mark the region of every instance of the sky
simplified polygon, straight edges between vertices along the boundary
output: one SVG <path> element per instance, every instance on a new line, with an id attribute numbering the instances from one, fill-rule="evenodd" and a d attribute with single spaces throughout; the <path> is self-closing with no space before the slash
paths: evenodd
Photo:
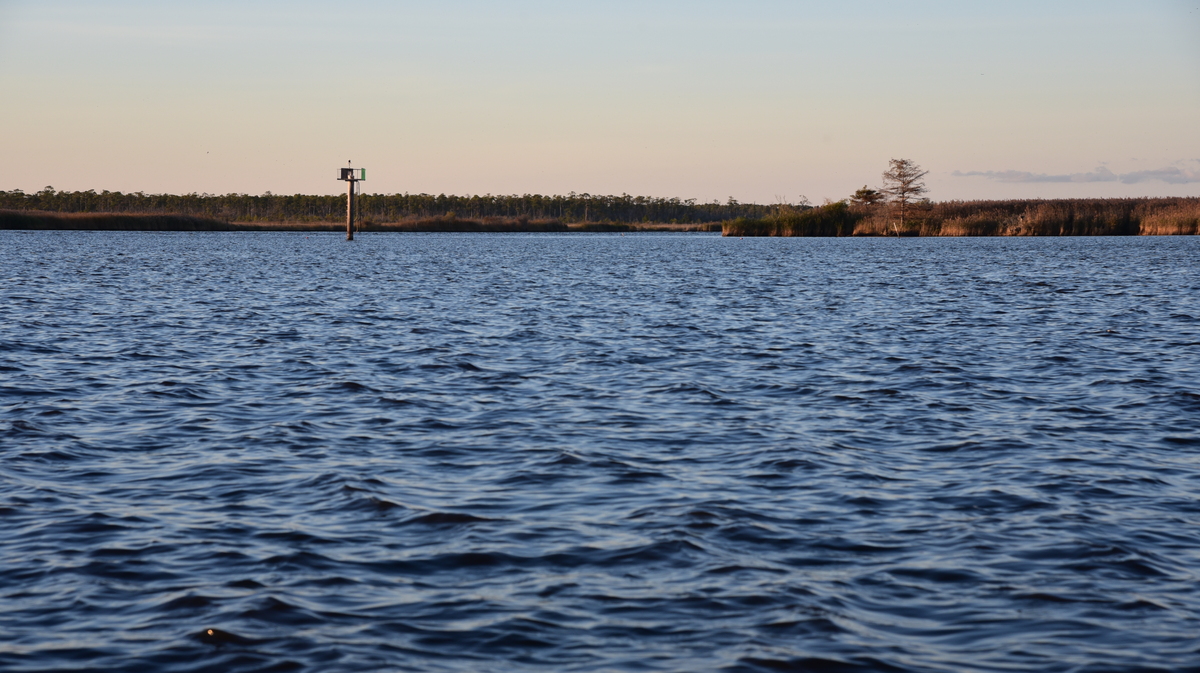
<path id="1" fill-rule="evenodd" d="M 333 194 L 345 189 L 336 172 L 349 161 L 368 170 L 365 192 L 453 194 L 622 194 L 766 203 L 839 200 L 863 186 L 877 187 L 890 158 L 907 158 L 924 167 L 932 200 L 1200 195 L 1200 0 L 854 0 L 815 2 L 805 0 L 405 1 L 136 1 L 0 0 L 0 190 L 104 190 L 155 193 Z"/>

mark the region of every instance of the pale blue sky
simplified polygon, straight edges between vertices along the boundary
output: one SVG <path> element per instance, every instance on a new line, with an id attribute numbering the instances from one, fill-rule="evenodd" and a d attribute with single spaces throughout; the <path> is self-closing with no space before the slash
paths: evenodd
<path id="1" fill-rule="evenodd" d="M 1001 3 L 926 0 L 613 2 L 246 2 L 93 2 L 0 0 L 0 189 L 100 189 L 155 192 L 334 193 L 342 189 L 334 171 L 349 159 L 369 170 L 366 191 L 452 193 L 621 193 L 748 201 L 842 198 L 864 184 L 877 185 L 890 157 L 908 157 L 928 169 L 932 199 L 1200 194 L 1200 0 L 1012 0 Z"/>

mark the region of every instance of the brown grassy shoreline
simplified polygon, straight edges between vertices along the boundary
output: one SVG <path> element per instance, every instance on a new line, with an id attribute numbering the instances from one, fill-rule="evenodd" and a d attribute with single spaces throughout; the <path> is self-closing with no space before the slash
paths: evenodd
<path id="1" fill-rule="evenodd" d="M 534 220 L 523 217 L 458 218 L 452 215 L 387 222 L 363 221 L 358 231 L 373 232 L 721 232 L 726 236 L 957 236 L 1079 236 L 1200 235 L 1200 197 L 1173 198 L 956 201 L 924 204 L 911 208 L 903 224 L 888 206 L 853 206 L 841 201 L 814 208 L 777 207 L 773 213 L 759 219 L 740 218 L 716 223 L 679 223 L 563 222 L 556 219 Z M 262 231 L 329 232 L 344 231 L 344 223 L 325 221 L 288 222 L 232 221 L 182 215 L 151 213 L 71 213 L 25 210 L 0 210 L 0 230 L 180 231 Z"/>
<path id="2" fill-rule="evenodd" d="M 59 213 L 53 212 L 0 210 L 0 230 L 82 230 L 105 231 L 263 231 L 330 232 L 346 230 L 344 223 L 317 222 L 230 222 L 190 216 L 151 214 L 99 213 Z M 577 223 L 565 224 L 556 220 L 529 220 L 525 218 L 497 218 L 467 219 L 451 217 L 435 217 L 388 223 L 363 222 L 359 224 L 358 232 L 480 232 L 489 233 L 586 232 L 676 232 L 721 231 L 721 223 L 686 224 L 664 223 Z"/>
<path id="3" fill-rule="evenodd" d="M 831 203 L 817 208 L 801 209 L 782 207 L 772 214 L 758 220 L 740 219 L 724 223 L 724 236 L 953 236 L 1119 236 L 1142 235 L 1195 235 L 1200 233 L 1200 197 L 1171 198 L 1023 200 L 997 201 L 954 201 L 911 206 L 903 224 L 897 212 L 887 206 L 852 206 L 844 202 Z"/>

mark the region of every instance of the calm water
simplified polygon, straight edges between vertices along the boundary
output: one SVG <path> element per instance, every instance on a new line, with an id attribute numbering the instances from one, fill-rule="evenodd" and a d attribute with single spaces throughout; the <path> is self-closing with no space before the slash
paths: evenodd
<path id="1" fill-rule="evenodd" d="M 349 244 L 335 234 L 0 232 L 0 669 L 15 671 L 1055 671 L 1200 670 L 1200 238 L 1074 239 L 726 239 L 705 235 L 366 235 Z"/>

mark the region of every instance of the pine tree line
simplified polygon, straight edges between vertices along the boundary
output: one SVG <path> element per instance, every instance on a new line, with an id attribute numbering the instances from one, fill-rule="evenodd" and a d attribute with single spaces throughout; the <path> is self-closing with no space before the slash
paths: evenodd
<path id="1" fill-rule="evenodd" d="M 564 195 L 498 195 L 362 194 L 357 200 L 361 220 L 382 223 L 442 217 L 468 219 L 497 218 L 573 222 L 659 222 L 692 223 L 718 222 L 740 217 L 757 218 L 769 214 L 771 206 L 739 203 L 731 198 L 726 202 L 698 203 L 695 199 L 579 194 Z M 65 213 L 103 213 L 177 215 L 236 222 L 337 222 L 345 219 L 345 195 L 264 195 L 191 193 L 183 195 L 84 191 L 58 191 L 48 187 L 30 195 L 20 190 L 0 191 L 0 209 Z"/>

